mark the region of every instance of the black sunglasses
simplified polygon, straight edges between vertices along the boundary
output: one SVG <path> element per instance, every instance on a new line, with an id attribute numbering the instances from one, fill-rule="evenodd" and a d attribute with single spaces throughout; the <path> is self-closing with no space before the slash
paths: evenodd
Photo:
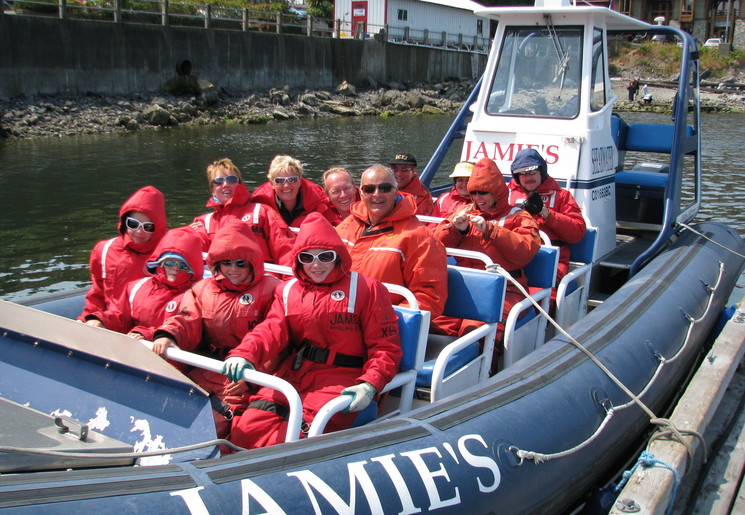
<path id="1" fill-rule="evenodd" d="M 489 194 L 489 192 L 487 191 L 479 190 L 469 191 L 469 195 L 474 196 L 478 195 L 479 196 L 483 196 Z"/>
<path id="2" fill-rule="evenodd" d="M 245 268 L 248 264 L 249 263 L 245 260 L 239 259 L 235 260 L 222 260 L 218 262 L 222 266 L 230 267 L 230 266 L 234 265 L 239 268 Z"/>
<path id="3" fill-rule="evenodd" d="M 361 191 L 366 194 L 373 194 L 377 189 L 382 193 L 390 193 L 394 188 L 393 184 L 389 183 L 384 183 L 380 184 L 367 184 L 360 187 Z"/>

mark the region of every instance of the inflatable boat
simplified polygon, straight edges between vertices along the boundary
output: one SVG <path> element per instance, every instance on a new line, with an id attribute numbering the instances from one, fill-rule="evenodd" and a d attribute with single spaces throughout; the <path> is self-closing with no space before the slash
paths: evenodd
<path id="1" fill-rule="evenodd" d="M 308 430 L 301 434 L 298 393 L 280 378 L 247 370 L 244 379 L 282 391 L 290 406 L 286 444 L 220 456 L 208 395 L 171 365 L 126 336 L 75 322 L 84 301 L 79 291 L 16 304 L 0 301 L 0 508 L 9 513 L 397 513 L 559 513 L 574 509 L 595 489 L 607 483 L 662 416 L 701 357 L 744 266 L 742 237 L 720 223 L 694 223 L 701 200 L 699 70 L 697 46 L 692 36 L 671 27 L 652 26 L 604 8 L 540 0 L 535 7 L 485 8 L 477 13 L 499 22 L 485 74 L 421 175 L 435 195 L 443 191 L 448 171 L 438 169 L 446 154 L 461 143 L 461 161 L 490 157 L 506 172 L 516 151 L 531 146 L 547 158 L 550 175 L 573 193 L 589 227 L 583 240 L 572 246 L 572 267 L 556 288 L 555 314 L 549 318 L 549 302 L 556 275 L 557 247 L 547 240 L 526 271 L 532 290 L 503 320 L 502 305 L 509 275 L 484 257 L 484 270 L 449 265 L 446 314 L 485 322 L 480 328 L 456 340 L 428 335 L 429 313 L 419 309 L 410 293 L 411 308 L 397 307 L 404 354 L 400 370 L 377 403 L 360 413 L 352 429 L 325 434 L 326 420 L 349 404 L 348 396 L 328 403 Z M 634 31 L 669 33 L 683 42 L 679 85 L 670 125 L 627 123 L 614 113 L 607 59 L 609 40 Z M 221 362 L 171 349 L 169 359 L 219 371 Z M 489 376 L 497 324 L 505 324 L 500 372 Z"/>

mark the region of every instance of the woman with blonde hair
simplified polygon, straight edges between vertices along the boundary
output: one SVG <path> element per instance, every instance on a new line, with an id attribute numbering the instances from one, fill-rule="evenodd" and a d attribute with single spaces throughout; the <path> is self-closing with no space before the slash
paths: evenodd
<path id="1" fill-rule="evenodd" d="M 208 165 L 206 173 L 211 195 L 206 205 L 212 212 L 197 216 L 190 226 L 202 237 L 203 252 L 207 252 L 214 235 L 223 227 L 234 221 L 238 221 L 248 224 L 262 251 L 264 261 L 280 264 L 289 264 L 288 260 L 294 241 L 294 235 L 287 225 L 275 211 L 262 203 L 255 202 L 244 183 L 239 169 L 229 158 L 221 158 Z"/>
<path id="2" fill-rule="evenodd" d="M 317 212 L 333 223 L 335 215 L 328 206 L 323 188 L 303 177 L 303 165 L 296 159 L 287 155 L 276 155 L 270 164 L 267 176 L 268 181 L 257 188 L 254 193 L 254 200 L 270 207 L 278 212 L 288 226 L 299 227 L 310 212 Z"/>

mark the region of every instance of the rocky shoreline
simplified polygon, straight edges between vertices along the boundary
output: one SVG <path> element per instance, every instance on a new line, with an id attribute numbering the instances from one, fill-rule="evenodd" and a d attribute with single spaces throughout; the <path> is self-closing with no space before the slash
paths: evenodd
<path id="1" fill-rule="evenodd" d="M 23 98 L 0 101 L 0 139 L 17 139 L 70 136 L 168 128 L 183 125 L 205 125 L 231 123 L 248 124 L 261 124 L 285 120 L 341 116 L 390 116 L 404 114 L 445 114 L 459 111 L 474 86 L 474 81 L 455 81 L 428 85 L 409 86 L 399 83 L 389 83 L 372 89 L 357 91 L 353 85 L 343 83 L 334 90 L 293 91 L 286 87 L 259 93 L 238 94 L 209 87 L 202 89 L 198 94 L 188 96 L 172 94 L 151 95 L 137 94 L 121 97 L 112 97 L 93 94 Z M 614 79 L 613 90 L 619 99 L 615 105 L 615 111 L 644 111 L 669 112 L 674 91 L 663 87 L 651 87 L 654 102 L 648 105 L 638 101 L 626 101 L 625 79 Z M 706 92 L 702 91 L 702 107 L 705 112 L 737 112 L 745 110 L 745 94 L 741 92 Z"/>

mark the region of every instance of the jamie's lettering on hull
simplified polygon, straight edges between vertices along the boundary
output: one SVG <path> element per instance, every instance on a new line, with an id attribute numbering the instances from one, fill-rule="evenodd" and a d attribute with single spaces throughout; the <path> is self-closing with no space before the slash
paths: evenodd
<path id="1" fill-rule="evenodd" d="M 485 495 L 495 491 L 500 486 L 501 476 L 499 467 L 482 436 L 477 434 L 462 435 L 454 444 L 446 442 L 439 445 L 397 453 L 384 454 L 360 461 L 348 462 L 333 461 L 322 465 L 329 473 L 320 473 L 307 469 L 275 474 L 262 480 L 243 479 L 220 487 L 233 489 L 236 513 L 250 514 L 257 513 L 283 514 L 313 511 L 317 514 L 330 512 L 345 513 L 365 512 L 411 514 L 451 507 L 471 504 L 479 494 Z M 171 497 L 181 499 L 192 514 L 215 513 L 219 507 L 209 505 L 214 496 L 204 493 L 205 486 L 170 492 Z M 342 471 L 346 464 L 346 476 Z"/>

